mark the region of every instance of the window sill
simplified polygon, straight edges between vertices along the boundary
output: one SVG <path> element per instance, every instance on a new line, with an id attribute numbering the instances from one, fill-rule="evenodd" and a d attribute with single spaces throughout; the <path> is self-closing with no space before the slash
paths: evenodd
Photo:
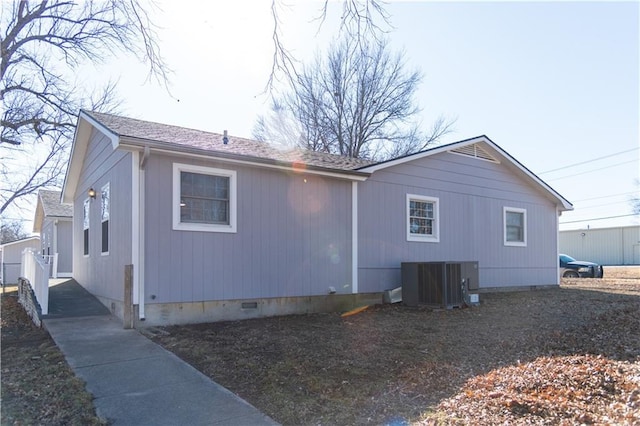
<path id="1" fill-rule="evenodd" d="M 237 231 L 235 226 L 227 225 L 214 225 L 187 223 L 179 223 L 173 226 L 173 230 L 180 231 L 203 232 L 229 233 L 236 233 Z"/>
<path id="2" fill-rule="evenodd" d="M 434 243 L 439 243 L 439 238 L 434 236 L 417 236 L 409 235 L 411 236 L 407 236 L 407 241 L 410 242 L 415 242 Z"/>
<path id="3" fill-rule="evenodd" d="M 527 246 L 526 242 L 506 242 L 505 241 L 504 246 L 511 247 L 525 247 Z"/>

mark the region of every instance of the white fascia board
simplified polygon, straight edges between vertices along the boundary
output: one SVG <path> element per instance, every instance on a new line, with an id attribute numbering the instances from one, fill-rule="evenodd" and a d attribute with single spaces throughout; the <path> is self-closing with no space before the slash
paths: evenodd
<path id="1" fill-rule="evenodd" d="M 486 143 L 495 150 L 511 164 L 517 168 L 521 173 L 533 181 L 537 184 L 556 200 L 556 204 L 562 206 L 561 211 L 568 211 L 574 209 L 572 204 L 541 179 L 529 170 L 507 152 L 490 140 L 487 140 Z"/>
<path id="2" fill-rule="evenodd" d="M 344 173 L 304 168 L 300 169 L 288 166 L 245 160 L 210 155 L 179 151 L 169 149 L 153 147 L 149 149 L 154 152 L 175 156 L 212 160 L 225 163 L 246 165 L 250 166 L 280 170 L 299 173 L 324 176 L 353 181 L 364 181 L 368 179 L 368 175 L 361 175 L 362 170 L 354 170 L 357 174 L 352 174 L 347 171 Z M 125 141 L 121 141 L 120 148 L 135 151 L 142 151 L 142 145 L 136 144 L 129 144 Z M 149 145 L 146 143 L 145 148 Z"/>
<path id="3" fill-rule="evenodd" d="M 114 150 L 118 147 L 119 143 L 119 136 L 101 123 L 97 121 L 91 116 L 83 111 L 81 111 L 79 117 L 85 120 L 92 126 L 105 135 L 111 142 Z"/>
<path id="4" fill-rule="evenodd" d="M 77 187 L 78 180 L 80 176 L 83 161 L 87 150 L 92 128 L 95 128 L 109 138 L 112 144 L 114 150 L 118 147 L 119 141 L 119 136 L 114 133 L 83 111 L 80 111 L 78 118 L 73 140 L 69 163 L 65 177 L 63 186 L 61 199 L 62 203 L 72 204 Z"/>

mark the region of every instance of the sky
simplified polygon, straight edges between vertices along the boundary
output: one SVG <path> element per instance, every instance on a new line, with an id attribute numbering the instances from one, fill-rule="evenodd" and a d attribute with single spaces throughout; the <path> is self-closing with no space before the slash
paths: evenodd
<path id="1" fill-rule="evenodd" d="M 560 229 L 599 228 L 640 224 L 640 217 L 631 215 L 630 197 L 640 197 L 640 67 L 639 26 L 640 10 L 638 2 L 509 2 L 388 2 L 387 9 L 392 27 L 386 28 L 392 49 L 404 51 L 408 67 L 421 70 L 424 78 L 416 97 L 422 123 L 428 126 L 440 115 L 456 120 L 453 132 L 441 139 L 443 144 L 485 134 L 572 203 L 576 210 L 562 214 Z M 240 136 L 251 137 L 256 117 L 268 111 L 269 99 L 264 90 L 271 70 L 273 50 L 270 2 L 262 0 L 230 1 L 162 1 L 154 14 L 161 51 L 172 72 L 169 92 L 162 86 L 146 79 L 146 69 L 131 58 L 107 58 L 103 64 L 85 69 L 86 75 L 118 79 L 124 115 L 136 118 Z M 320 28 L 315 18 L 322 3 L 288 1 L 280 6 L 281 35 L 286 46 L 302 62 L 313 57 L 317 49 L 325 48 L 338 31 L 340 2 L 330 2 L 328 18 Z"/>

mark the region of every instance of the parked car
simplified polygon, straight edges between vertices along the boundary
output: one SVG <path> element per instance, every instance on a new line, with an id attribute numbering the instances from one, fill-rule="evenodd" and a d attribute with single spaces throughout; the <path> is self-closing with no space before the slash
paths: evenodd
<path id="1" fill-rule="evenodd" d="M 559 260 L 561 271 L 561 276 L 565 278 L 603 278 L 603 268 L 602 266 L 592 262 L 582 261 L 578 261 L 571 257 L 565 254 L 559 254 Z"/>

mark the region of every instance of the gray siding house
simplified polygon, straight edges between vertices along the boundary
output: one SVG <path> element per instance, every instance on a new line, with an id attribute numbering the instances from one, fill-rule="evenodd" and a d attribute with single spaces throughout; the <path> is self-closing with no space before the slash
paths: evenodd
<path id="1" fill-rule="evenodd" d="M 133 301 L 138 319 L 150 325 L 209 321 L 341 309 L 381 301 L 381 292 L 400 285 L 400 263 L 408 261 L 461 260 L 479 262 L 481 289 L 558 285 L 558 216 L 572 205 L 484 135 L 380 164 L 316 152 L 286 149 L 251 140 L 81 110 L 63 192 L 63 203 L 73 203 L 73 277 L 120 317 L 124 311 L 124 265 L 133 265 Z"/>
<path id="2" fill-rule="evenodd" d="M 61 204 L 61 191 L 49 190 L 39 190 L 34 222 L 33 233 L 40 233 L 40 254 L 47 256 L 47 260 L 52 259 L 55 254 L 57 254 L 57 265 L 52 265 L 51 273 L 53 278 L 64 277 L 72 277 L 72 244 L 73 206 L 70 204 Z"/>

